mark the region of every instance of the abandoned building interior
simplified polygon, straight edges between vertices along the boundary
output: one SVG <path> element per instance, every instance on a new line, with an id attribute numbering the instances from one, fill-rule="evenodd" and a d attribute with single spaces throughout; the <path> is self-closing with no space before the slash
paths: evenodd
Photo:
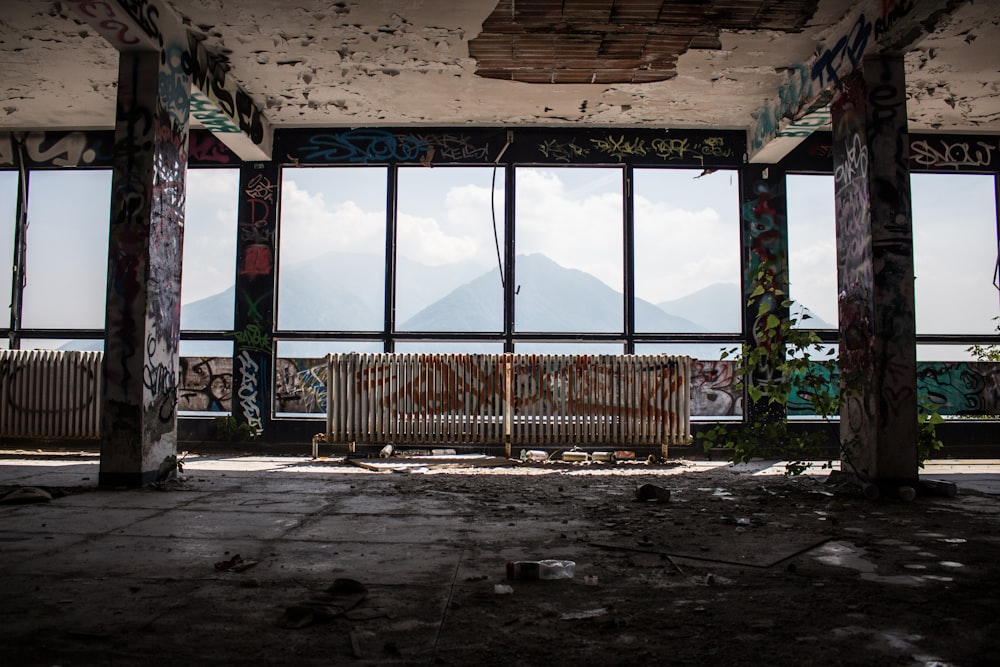
<path id="1" fill-rule="evenodd" d="M 635 664 L 642 659 L 677 664 L 989 665 L 1000 661 L 997 452 L 1000 436 L 1000 4 L 981 0 L 243 0 L 7 0 L 0 8 L 0 259 L 7 314 L 0 319 L 0 582 L 0 631 L 14 664 L 216 664 L 247 656 L 263 664 Z M 564 581 L 520 581 L 516 560 L 574 561 Z M 781 449 L 815 435 L 819 449 Z"/>

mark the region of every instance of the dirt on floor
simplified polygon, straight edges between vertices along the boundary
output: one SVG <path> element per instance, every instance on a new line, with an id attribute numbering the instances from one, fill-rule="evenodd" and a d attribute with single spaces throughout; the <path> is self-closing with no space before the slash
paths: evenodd
<path id="1" fill-rule="evenodd" d="M 216 562 L 215 572 L 180 569 L 110 579 L 98 566 L 92 575 L 75 570 L 46 582 L 3 575 L 6 600 L 0 603 L 4 664 L 251 664 L 556 665 L 940 665 L 974 667 L 1000 663 L 1000 497 L 969 492 L 950 497 L 923 492 L 910 501 L 888 494 L 872 501 L 850 480 L 817 474 L 794 477 L 761 473 L 763 466 L 713 468 L 682 461 L 621 464 L 428 465 L 387 460 L 364 467 L 348 461 L 311 463 L 345 468 L 334 483 L 276 486 L 191 471 L 164 491 L 169 496 L 224 491 L 233 499 L 294 493 L 314 502 L 313 524 L 317 532 L 343 518 L 353 532 L 288 536 Z M 573 560 L 572 578 L 550 580 L 507 579 L 508 561 Z M 104 548 L 130 549 L 128 540 Z"/>

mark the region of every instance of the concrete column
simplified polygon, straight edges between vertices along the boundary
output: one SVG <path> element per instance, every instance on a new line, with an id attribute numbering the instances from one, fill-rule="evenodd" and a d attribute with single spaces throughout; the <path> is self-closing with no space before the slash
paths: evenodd
<path id="1" fill-rule="evenodd" d="M 235 334 L 233 376 L 233 414 L 238 423 L 246 423 L 265 441 L 269 435 L 271 418 L 271 392 L 274 364 L 273 330 L 274 326 L 275 242 L 277 223 L 280 168 L 276 162 L 244 164 L 241 168 L 237 247 L 238 256 L 235 295 Z"/>
<path id="2" fill-rule="evenodd" d="M 156 481 L 160 471 L 176 452 L 176 390 L 179 358 L 180 298 L 190 79 L 182 67 L 183 46 L 166 44 L 161 51 L 122 51 L 120 56 L 112 188 L 103 397 L 102 402 L 100 485 L 105 486 L 140 486 Z"/>
<path id="3" fill-rule="evenodd" d="M 776 317 L 783 322 L 788 319 L 789 309 L 781 304 L 787 299 L 789 287 L 787 209 L 784 172 L 774 165 L 749 164 L 743 168 L 741 183 L 741 218 L 743 245 L 743 297 L 745 341 L 750 346 L 770 345 L 762 335 L 769 318 Z M 785 413 L 778 405 L 755 405 L 745 397 L 744 412 L 748 423 L 785 419 Z M 772 368 L 759 368 L 748 381 L 763 385 L 775 378 L 777 371 Z M 750 297 L 762 283 L 766 288 L 762 295 Z M 776 294 L 775 290 L 781 290 L 782 294 Z"/>
<path id="4" fill-rule="evenodd" d="M 832 102 L 833 150 L 835 176 L 840 334 L 841 394 L 841 438 L 845 445 L 845 470 L 852 468 L 861 476 L 882 484 L 915 482 L 917 477 L 917 413 L 913 254 L 904 73 L 902 56 L 883 55 L 866 58 L 859 70 L 846 79 Z"/>

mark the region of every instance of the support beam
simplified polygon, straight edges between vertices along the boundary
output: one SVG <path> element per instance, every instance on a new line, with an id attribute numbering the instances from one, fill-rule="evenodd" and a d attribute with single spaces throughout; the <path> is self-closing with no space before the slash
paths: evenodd
<path id="1" fill-rule="evenodd" d="M 913 486 L 917 477 L 917 399 L 913 248 L 904 70 L 902 56 L 866 57 L 861 68 L 846 81 L 832 103 L 838 267 L 841 385 L 841 439 L 844 444 L 844 469 L 857 473 L 863 480 L 883 485 L 899 484 Z"/>
<path id="2" fill-rule="evenodd" d="M 179 351 L 181 270 L 189 116 L 188 98 L 189 80 L 178 60 L 162 60 L 158 51 L 125 51 L 120 56 L 109 247 L 106 334 L 103 362 L 104 388 L 102 396 L 100 486 L 135 487 L 158 481 L 176 453 L 176 393 Z"/>
<path id="3" fill-rule="evenodd" d="M 808 62 L 789 66 L 785 81 L 777 90 L 774 98 L 754 113 L 754 122 L 748 130 L 748 156 L 751 163 L 776 164 L 812 132 L 808 128 L 820 127 L 818 120 L 822 118 L 832 89 L 859 66 L 863 57 L 881 51 L 906 52 L 933 30 L 937 23 L 966 0 L 953 0 L 943 3 L 939 0 L 862 0 L 831 30 Z"/>
<path id="4" fill-rule="evenodd" d="M 129 2 L 121 0 L 68 0 L 68 4 L 96 31 L 121 53 L 137 51 L 153 51 L 161 54 L 164 59 L 181 63 L 193 86 L 183 94 L 191 99 L 190 113 L 244 161 L 266 161 L 271 159 L 273 130 L 258 106 L 229 73 L 230 65 L 224 57 L 211 53 L 194 34 L 186 29 L 168 6 L 160 0 L 145 0 L 141 2 Z"/>

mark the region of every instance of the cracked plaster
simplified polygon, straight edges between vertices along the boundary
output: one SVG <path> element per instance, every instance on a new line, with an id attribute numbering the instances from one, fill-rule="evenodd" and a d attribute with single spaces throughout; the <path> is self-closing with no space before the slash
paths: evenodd
<path id="1" fill-rule="evenodd" d="M 759 109 L 776 96 L 788 66 L 808 61 L 853 3 L 848 0 L 824 0 L 806 31 L 790 35 L 770 30 L 720 32 L 720 50 L 691 49 L 679 56 L 676 79 L 646 84 L 543 85 L 485 79 L 474 75 L 478 63 L 468 56 L 468 40 L 478 35 L 496 0 L 387 0 L 334 2 L 313 0 L 279 3 L 267 0 L 166 0 L 180 18 L 214 50 L 230 59 L 231 73 L 251 95 L 274 126 L 445 125 L 575 125 L 745 128 Z M 0 10 L 0 64 L 5 70 L 0 107 L 0 129 L 113 128 L 118 53 L 72 13 L 66 4 L 52 1 L 6 0 Z M 995 3 L 968 2 L 906 56 L 911 131 L 1000 131 L 1000 98 L 996 82 L 1000 59 L 995 46 L 1000 38 L 1000 10 Z"/>

